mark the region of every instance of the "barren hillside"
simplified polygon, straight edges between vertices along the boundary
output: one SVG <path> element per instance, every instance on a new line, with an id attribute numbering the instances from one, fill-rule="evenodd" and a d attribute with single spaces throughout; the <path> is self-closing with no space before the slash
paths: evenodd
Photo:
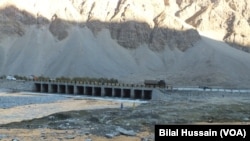
<path id="1" fill-rule="evenodd" d="M 248 52 L 250 45 L 250 3 L 246 0 L 206 0 L 202 1 L 190 0 L 156 0 L 152 1 L 148 0 L 104 0 L 100 1 L 96 0 L 42 0 L 44 1 L 30 0 L 23 1 L 17 0 L 1 0 L 0 6 L 0 75 L 21 75 L 25 76 L 34 75 L 54 77 L 66 76 L 71 77 L 83 76 L 116 78 L 121 81 L 132 82 L 141 82 L 145 79 L 164 79 L 169 83 L 175 85 L 205 85 L 239 87 L 248 87 L 250 83 L 250 55 Z"/>

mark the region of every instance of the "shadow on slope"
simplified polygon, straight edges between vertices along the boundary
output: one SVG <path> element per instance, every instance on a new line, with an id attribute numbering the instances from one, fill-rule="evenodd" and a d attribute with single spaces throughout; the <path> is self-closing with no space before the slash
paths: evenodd
<path id="1" fill-rule="evenodd" d="M 116 40 L 122 46 L 126 48 L 135 48 L 139 46 L 144 43 L 149 45 L 151 50 L 156 51 L 160 51 L 164 49 L 164 47 L 168 46 L 171 48 L 177 48 L 182 51 L 184 51 L 193 45 L 197 41 L 199 40 L 199 35 L 197 31 L 193 29 L 185 29 L 181 31 L 176 30 L 168 28 L 164 28 L 156 26 L 152 28 L 146 23 L 135 21 L 127 21 L 118 23 L 114 22 L 103 22 L 96 20 L 91 20 L 86 22 L 66 21 L 62 19 L 55 14 L 49 19 L 46 18 L 38 14 L 34 15 L 26 11 L 21 11 L 17 8 L 13 6 L 9 6 L 4 9 L 1 9 L 0 12 L 8 18 L 8 27 L 4 26 L 1 28 L 7 28 L 3 30 L 6 32 L 15 33 L 21 36 L 23 36 L 25 29 L 21 27 L 28 25 L 35 25 L 39 28 L 44 26 L 49 25 L 49 29 L 51 33 L 59 40 L 63 40 L 68 37 L 70 27 L 75 26 L 83 27 L 87 26 L 95 35 L 104 28 L 109 29 L 112 38 Z"/>
<path id="2" fill-rule="evenodd" d="M 123 47 L 129 50 L 135 50 L 141 45 L 146 44 L 155 54 L 151 55 L 138 56 L 143 62 L 136 62 L 130 68 L 125 65 L 123 61 L 112 63 L 112 62 L 123 59 L 124 53 L 120 53 L 115 57 L 111 57 L 109 65 L 105 66 L 100 66 L 99 70 L 104 70 L 101 75 L 105 76 L 112 75 L 106 73 L 118 73 L 114 76 L 118 77 L 123 76 L 118 71 L 129 72 L 124 75 L 135 74 L 128 79 L 136 79 L 135 75 L 142 75 L 142 79 L 150 74 L 142 73 L 145 69 L 149 69 L 152 78 L 162 79 L 163 78 L 174 85 L 198 85 L 202 84 L 207 85 L 223 85 L 231 87 L 241 85 L 246 86 L 250 84 L 250 80 L 246 76 L 250 75 L 248 70 L 250 70 L 249 64 L 250 60 L 249 55 L 226 46 L 224 42 L 217 41 L 207 38 L 201 38 L 197 31 L 193 29 L 179 30 L 155 26 L 153 29 L 146 23 L 134 21 L 130 21 L 118 23 L 112 22 L 91 21 L 83 22 L 66 21 L 55 15 L 48 19 L 39 15 L 35 16 L 26 11 L 21 11 L 15 7 L 11 6 L 1 10 L 0 11 L 1 14 L 7 17 L 0 24 L 0 29 L 1 33 L 9 35 L 18 34 L 22 39 L 27 33 L 25 26 L 34 26 L 38 29 L 48 27 L 49 32 L 57 39 L 58 45 L 70 45 L 70 49 L 60 51 L 66 52 L 75 57 L 80 56 L 78 48 L 74 48 L 73 44 L 69 44 L 68 39 L 72 33 L 71 31 L 73 27 L 87 28 L 91 30 L 95 37 L 104 29 L 108 29 L 113 40 Z M 0 64 L 1 70 L 6 67 L 5 71 L 1 71 L 3 75 L 11 69 L 13 73 L 20 74 L 19 69 L 15 68 L 23 67 L 22 75 L 33 74 L 37 75 L 44 74 L 50 74 L 49 71 L 66 76 L 71 72 L 71 76 L 85 75 L 88 76 L 88 73 L 84 73 L 85 69 L 92 71 L 94 68 L 90 65 L 90 67 L 80 70 L 83 73 L 74 73 L 74 70 L 81 69 L 77 66 L 89 66 L 85 64 L 76 64 L 77 67 L 63 67 L 66 66 L 72 66 L 72 61 L 69 56 L 57 57 L 53 57 L 53 59 L 43 63 L 49 68 L 44 69 L 40 65 L 36 66 L 35 64 L 39 64 L 36 59 L 33 60 L 29 58 L 37 58 L 36 53 L 31 56 L 25 54 L 26 58 L 18 57 L 11 62 L 16 62 L 22 60 L 21 63 L 13 63 L 14 67 L 7 63 Z M 169 49 L 173 51 L 178 50 L 182 52 L 180 54 L 168 55 Z M 38 68 L 41 72 L 30 71 L 30 67 L 25 69 L 25 66 L 30 66 L 32 64 L 31 68 Z M 20 53 L 24 53 L 28 50 L 24 47 L 20 51 L 16 51 L 16 55 L 20 56 Z M 91 55 L 92 58 L 101 57 L 94 50 Z M 11 48 L 15 50 L 24 44 L 17 43 Z M 58 70 L 66 70 L 62 74 L 58 73 L 56 70 L 51 71 L 51 67 Z M 151 68 L 147 66 L 153 66 L 158 63 L 160 67 Z M 25 65 L 27 59 L 34 62 Z M 62 61 L 59 59 L 64 59 L 64 63 L 70 64 L 61 65 Z M 121 68 L 114 72 L 112 68 Z M 5 58 L 4 62 L 8 62 L 9 58 Z M 154 59 L 156 54 L 160 59 Z M 77 40 L 84 40 L 76 36 Z M 142 63 L 145 67 L 139 68 Z M 49 48 L 54 47 L 51 43 Z M 110 52 L 109 55 L 116 56 Z M 94 61 L 93 64 L 100 64 Z M 3 66 L 3 64 L 8 64 L 8 66 Z M 36 42 L 31 45 L 37 45 Z M 132 71 L 129 69 L 135 67 Z M 2 57 L 4 52 L 0 54 Z M 83 61 L 86 57 L 79 61 Z M 130 60 L 127 55 L 127 60 Z M 27 42 L 26 46 L 30 44 Z M 50 58 L 48 54 L 47 58 Z M 93 59 L 98 61 L 99 59 Z"/>

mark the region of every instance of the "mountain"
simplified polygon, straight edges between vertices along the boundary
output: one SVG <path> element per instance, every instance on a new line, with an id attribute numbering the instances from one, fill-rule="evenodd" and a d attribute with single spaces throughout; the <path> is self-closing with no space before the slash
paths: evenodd
<path id="1" fill-rule="evenodd" d="M 116 78 L 123 82 L 136 83 L 140 83 L 147 79 L 164 79 L 168 84 L 177 85 L 204 85 L 243 88 L 248 88 L 250 83 L 250 56 L 249 52 L 250 42 L 250 3 L 246 0 L 206 0 L 202 1 L 184 0 L 168 1 L 170 0 L 101 0 L 45 0 L 41 1 L 33 0 L 22 1 L 18 0 L 1 0 L 0 6 L 0 75 L 16 75 L 27 76 L 32 75 L 53 77 L 99 77 Z"/>

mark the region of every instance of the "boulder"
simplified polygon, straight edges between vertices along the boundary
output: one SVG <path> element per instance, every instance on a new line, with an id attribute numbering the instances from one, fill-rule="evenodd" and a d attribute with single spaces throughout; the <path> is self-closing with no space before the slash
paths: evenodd
<path id="1" fill-rule="evenodd" d="M 137 134 L 132 130 L 127 130 L 123 128 L 119 127 L 115 130 L 118 132 L 124 135 L 130 136 L 134 136 Z"/>

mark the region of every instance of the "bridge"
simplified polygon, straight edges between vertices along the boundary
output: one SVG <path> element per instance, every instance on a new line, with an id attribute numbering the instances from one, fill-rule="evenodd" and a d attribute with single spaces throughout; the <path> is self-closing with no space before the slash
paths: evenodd
<path id="1" fill-rule="evenodd" d="M 142 85 L 119 84 L 113 83 L 106 84 L 98 83 L 76 83 L 56 82 L 45 82 L 41 81 L 41 82 L 36 81 L 35 83 L 34 81 L 34 86 L 33 90 L 36 92 L 47 93 L 64 94 L 79 95 L 93 96 L 102 97 L 111 97 L 124 98 L 131 99 L 150 100 L 152 97 L 152 92 L 154 88 L 150 87 L 145 87 Z"/>
<path id="2" fill-rule="evenodd" d="M 238 94 L 245 93 L 250 93 L 250 89 L 237 89 L 217 87 L 213 86 L 205 89 L 199 86 L 183 86 L 167 87 L 163 88 L 155 86 L 149 86 L 137 84 L 133 84 L 111 83 L 87 82 L 75 81 L 43 81 L 39 80 L 35 81 L 15 80 L 10 80 L 0 79 L 0 88 L 11 89 L 15 91 L 27 91 L 43 93 L 58 94 L 82 95 L 88 96 L 105 97 L 109 97 L 125 99 L 129 99 L 136 100 L 134 99 L 145 100 L 150 100 L 161 99 L 163 95 L 159 95 L 159 93 L 153 91 L 156 90 L 167 90 L 163 92 L 165 93 L 173 94 L 177 92 L 185 94 L 188 92 L 197 92 L 201 93 L 205 92 L 218 93 L 240 93 Z"/>

